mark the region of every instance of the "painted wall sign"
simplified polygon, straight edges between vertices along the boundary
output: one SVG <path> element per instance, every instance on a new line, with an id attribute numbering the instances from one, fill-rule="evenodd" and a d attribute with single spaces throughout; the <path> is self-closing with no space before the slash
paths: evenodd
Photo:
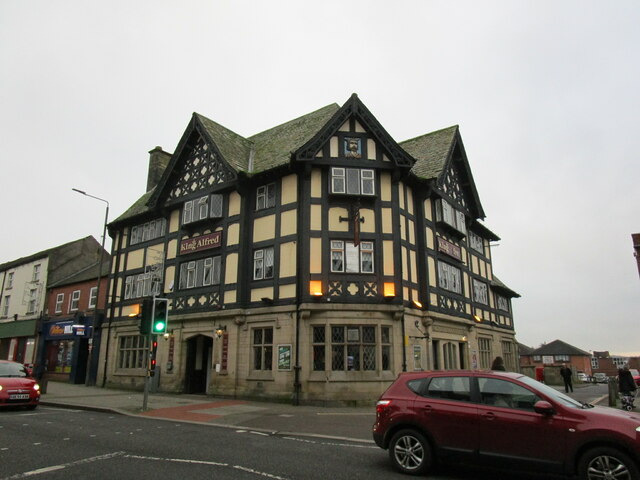
<path id="1" fill-rule="evenodd" d="M 180 243 L 180 254 L 188 254 L 210 249 L 220 247 L 222 238 L 222 231 L 218 231 L 210 234 L 183 240 Z"/>
<path id="2" fill-rule="evenodd" d="M 226 371 L 228 367 L 228 359 L 229 341 L 228 334 L 224 333 L 222 337 L 222 346 L 221 365 L 221 369 L 222 371 Z"/>
<path id="3" fill-rule="evenodd" d="M 439 251 L 448 255 L 458 260 L 462 261 L 461 248 L 457 246 L 452 243 L 445 240 L 438 236 L 438 249 Z"/>

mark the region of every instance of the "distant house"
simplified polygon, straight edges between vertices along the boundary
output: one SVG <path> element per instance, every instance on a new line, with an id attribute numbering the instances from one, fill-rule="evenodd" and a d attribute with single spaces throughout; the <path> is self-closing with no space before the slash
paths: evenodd
<path id="1" fill-rule="evenodd" d="M 533 367 L 559 367 L 566 364 L 578 372 L 585 372 L 588 376 L 592 374 L 591 354 L 587 352 L 560 340 L 554 340 L 554 341 L 534 349 L 529 349 L 526 347 L 520 349 L 520 367 L 524 371 Z"/>
<path id="2" fill-rule="evenodd" d="M 594 351 L 591 361 L 592 369 L 593 373 L 601 372 L 606 374 L 608 376 L 616 376 L 618 373 L 618 369 L 623 367 L 627 363 L 631 369 L 640 369 L 640 357 L 632 357 L 615 355 L 611 355 L 609 351 Z"/>

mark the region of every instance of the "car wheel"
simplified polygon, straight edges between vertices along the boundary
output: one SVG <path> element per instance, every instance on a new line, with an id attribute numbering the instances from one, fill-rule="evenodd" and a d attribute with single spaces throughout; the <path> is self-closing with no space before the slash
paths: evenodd
<path id="1" fill-rule="evenodd" d="M 578 478 L 581 480 L 600 480 L 604 479 L 621 480 L 634 480 L 640 478 L 638 468 L 632 460 L 625 454 L 613 448 L 605 447 L 599 447 L 587 451 L 581 458 L 578 465 Z"/>
<path id="2" fill-rule="evenodd" d="M 389 455 L 394 468 L 403 473 L 415 475 L 423 474 L 428 471 L 432 464 L 432 453 L 430 445 L 424 436 L 415 430 L 407 429 L 396 433 L 391 440 L 389 447 Z"/>

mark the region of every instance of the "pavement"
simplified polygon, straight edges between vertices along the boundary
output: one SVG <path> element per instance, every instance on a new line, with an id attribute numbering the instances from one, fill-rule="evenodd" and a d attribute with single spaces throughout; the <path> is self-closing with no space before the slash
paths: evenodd
<path id="1" fill-rule="evenodd" d="M 140 392 L 48 381 L 46 394 L 42 394 L 40 404 L 55 407 L 99 411 L 178 422 L 195 423 L 274 434 L 304 436 L 369 443 L 373 443 L 371 432 L 375 417 L 375 406 L 361 407 L 294 406 L 290 404 L 218 398 L 206 395 L 159 393 L 149 393 L 147 400 L 147 410 L 143 411 L 144 394 Z"/>
<path id="2" fill-rule="evenodd" d="M 206 395 L 159 393 L 148 393 L 147 410 L 143 410 L 144 393 L 140 392 L 97 387 L 50 381 L 47 386 L 47 393 L 42 395 L 40 404 L 55 407 L 99 411 L 178 422 L 194 423 L 274 434 L 304 436 L 369 443 L 373 443 L 371 432 L 375 417 L 375 407 L 352 407 L 295 406 L 288 404 L 218 398 Z M 589 388 L 589 384 L 575 386 L 574 398 L 595 404 L 608 405 L 608 396 Z"/>

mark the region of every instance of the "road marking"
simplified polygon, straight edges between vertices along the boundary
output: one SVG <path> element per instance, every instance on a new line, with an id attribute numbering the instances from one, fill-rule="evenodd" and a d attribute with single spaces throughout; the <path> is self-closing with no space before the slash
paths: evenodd
<path id="1" fill-rule="evenodd" d="M 1 480 L 10 480 L 26 478 L 32 476 L 41 475 L 41 474 L 64 469 L 71 466 L 79 465 L 113 458 L 118 456 L 122 456 L 125 452 L 115 452 L 113 453 L 97 456 L 57 465 L 42 468 L 18 474 L 0 479 Z"/>

